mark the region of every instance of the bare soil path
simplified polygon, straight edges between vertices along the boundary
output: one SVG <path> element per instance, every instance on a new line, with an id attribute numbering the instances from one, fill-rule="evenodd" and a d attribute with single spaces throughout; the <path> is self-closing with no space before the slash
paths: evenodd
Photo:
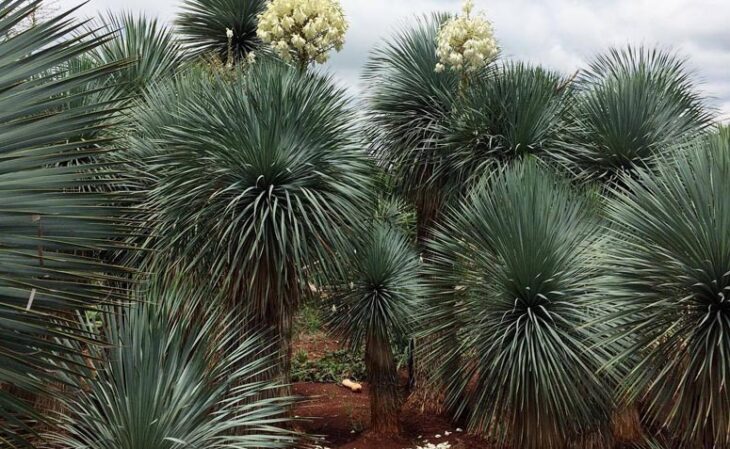
<path id="1" fill-rule="evenodd" d="M 396 437 L 384 438 L 372 435 L 367 432 L 370 416 L 367 382 L 363 384 L 363 392 L 358 394 L 336 384 L 314 383 L 296 383 L 294 387 L 294 393 L 307 399 L 295 408 L 295 414 L 300 417 L 319 417 L 299 423 L 300 429 L 310 434 L 323 436 L 324 440 L 319 443 L 323 448 L 340 449 L 414 449 L 421 447 L 460 449 L 489 449 L 488 443 L 481 439 L 467 434 L 454 426 L 445 417 L 430 415 L 407 405 L 403 409 L 401 416 L 402 434 Z"/>

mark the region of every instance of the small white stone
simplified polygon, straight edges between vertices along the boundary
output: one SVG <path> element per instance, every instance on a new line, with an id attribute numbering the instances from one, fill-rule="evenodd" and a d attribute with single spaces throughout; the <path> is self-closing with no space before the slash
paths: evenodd
<path id="1" fill-rule="evenodd" d="M 441 435 L 440 434 L 436 434 L 435 437 L 436 438 L 441 438 Z"/>
<path id="2" fill-rule="evenodd" d="M 462 432 L 463 430 L 464 429 L 458 428 L 456 428 L 456 432 Z"/>

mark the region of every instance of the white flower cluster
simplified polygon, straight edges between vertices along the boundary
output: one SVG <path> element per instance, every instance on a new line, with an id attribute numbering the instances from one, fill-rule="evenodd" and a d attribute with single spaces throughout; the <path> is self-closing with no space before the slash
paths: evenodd
<path id="1" fill-rule="evenodd" d="M 437 36 L 437 49 L 436 54 L 439 60 L 435 70 L 442 73 L 447 67 L 457 71 L 473 71 L 481 68 L 497 55 L 498 49 L 492 26 L 482 12 L 472 16 L 473 6 L 473 0 L 465 0 L 463 7 L 463 15 L 452 18 L 443 24 Z"/>
<path id="2" fill-rule="evenodd" d="M 332 49 L 339 51 L 344 44 L 344 37 L 348 27 L 342 8 L 338 0 L 270 0 L 264 12 L 260 14 L 257 35 L 265 43 L 270 44 L 278 56 L 287 61 L 295 61 L 305 65 L 313 61 L 320 63 L 326 62 Z"/>

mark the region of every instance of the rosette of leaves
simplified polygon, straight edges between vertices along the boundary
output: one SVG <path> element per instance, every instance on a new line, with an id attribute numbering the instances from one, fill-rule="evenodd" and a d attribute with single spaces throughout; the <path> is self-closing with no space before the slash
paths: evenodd
<path id="1" fill-rule="evenodd" d="M 593 432 L 601 433 L 609 418 L 612 405 L 609 373 L 598 373 L 607 363 L 612 349 L 595 338 L 601 331 L 595 321 L 608 312 L 603 303 L 598 281 L 600 272 L 597 256 L 601 228 L 591 201 L 534 159 L 513 163 L 480 181 L 463 201 L 451 208 L 429 242 L 426 272 L 427 285 L 434 293 L 418 317 L 430 342 L 423 356 L 426 364 L 440 368 L 437 378 L 445 383 L 446 406 L 467 421 L 470 429 L 487 433 L 500 444 L 524 448 L 561 448 L 571 441 Z"/>
<path id="2" fill-rule="evenodd" d="M 730 443 L 730 395 L 727 385 L 730 368 L 730 242 L 730 197 L 730 133 L 726 128 L 711 136 L 700 138 L 659 161 L 652 172 L 640 170 L 617 191 L 608 206 L 611 228 L 608 288 L 615 300 L 617 334 L 626 337 L 626 345 L 616 363 L 628 364 L 632 368 L 622 384 L 625 399 L 641 402 L 649 428 L 661 431 L 679 447 L 727 447 Z"/>
<path id="3" fill-rule="evenodd" d="M 273 340 L 253 331 L 241 332 L 236 323 L 245 320 L 241 312 L 227 312 L 210 290 L 192 286 L 179 281 L 155 283 L 140 295 L 138 302 L 123 309 L 102 309 L 93 322 L 82 318 L 81 323 L 90 336 L 103 337 L 109 345 L 87 347 L 60 340 L 59 344 L 84 355 L 58 368 L 63 373 L 74 364 L 89 368 L 85 376 L 64 378 L 72 390 L 63 403 L 60 430 L 51 436 L 52 441 L 66 448 L 127 449 L 151 448 L 172 449 L 188 447 L 225 448 L 287 448 L 297 440 L 297 434 L 285 429 L 288 411 L 295 399 L 274 394 L 281 386 L 266 379 L 266 373 L 276 370 L 276 361 L 268 347 Z"/>
<path id="4" fill-rule="evenodd" d="M 596 57 L 586 70 L 580 73 L 576 81 L 577 95 L 571 117 L 572 131 L 565 149 L 565 156 L 580 177 L 603 182 L 614 182 L 624 173 L 631 173 L 637 168 L 651 165 L 655 157 L 664 153 L 672 145 L 692 138 L 710 126 L 712 116 L 707 110 L 685 61 L 670 52 L 642 47 L 628 47 L 620 49 L 614 48 Z"/>
<path id="5" fill-rule="evenodd" d="M 236 61 L 244 60 L 248 53 L 257 49 L 261 43 L 257 36 L 258 16 L 265 8 L 266 0 L 185 0 L 174 22 L 187 55 L 194 58 L 206 55 L 214 55 L 227 64 L 231 64 Z M 232 30 L 232 35 L 229 46 L 229 39 L 227 35 L 227 30 Z M 229 48 L 231 56 L 234 60 L 229 62 Z"/>

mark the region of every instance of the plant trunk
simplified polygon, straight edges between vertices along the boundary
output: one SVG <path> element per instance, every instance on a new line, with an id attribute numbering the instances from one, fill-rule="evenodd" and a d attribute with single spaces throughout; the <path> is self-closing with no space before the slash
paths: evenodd
<path id="1" fill-rule="evenodd" d="M 270 375 L 269 380 L 275 380 L 282 386 L 278 389 L 272 390 L 272 394 L 281 397 L 288 396 L 292 396 L 291 375 L 291 363 L 293 351 L 292 345 L 293 341 L 293 321 L 294 315 L 298 302 L 298 294 L 294 291 L 287 293 L 290 300 L 280 307 L 271 307 L 263 318 L 272 338 L 275 342 L 271 349 L 276 362 L 274 370 Z M 278 298 L 273 297 L 269 300 L 269 304 L 279 304 Z"/>
<path id="2" fill-rule="evenodd" d="M 614 437 L 617 443 L 627 445 L 634 444 L 643 441 L 644 434 L 638 407 L 637 404 L 630 404 L 614 411 L 611 424 Z"/>
<path id="3" fill-rule="evenodd" d="M 462 426 L 466 426 L 468 422 L 468 417 L 471 413 L 470 402 L 465 396 L 465 392 L 462 386 L 465 382 L 462 375 L 462 362 L 461 355 L 457 354 L 444 361 L 445 365 L 441 372 L 440 380 L 446 396 L 444 403 L 447 412 L 456 423 Z M 450 347 L 455 348 L 459 346 L 456 330 L 448 329 L 444 337 L 446 341 L 446 347 Z"/>
<path id="4" fill-rule="evenodd" d="M 396 366 L 390 343 L 376 337 L 368 338 L 366 346 L 366 362 L 370 385 L 371 432 L 381 435 L 390 435 L 399 433 L 400 429 L 398 420 L 400 407 L 400 401 L 398 389 L 398 383 Z"/>
<path id="5" fill-rule="evenodd" d="M 416 204 L 416 225 L 417 243 L 421 250 L 425 253 L 425 244 L 431 236 L 432 227 L 438 218 L 441 207 L 441 203 L 437 192 L 427 192 L 415 200 Z"/>
<path id="6" fill-rule="evenodd" d="M 239 382 L 259 381 L 264 382 L 277 382 L 281 387 L 262 391 L 256 399 L 269 399 L 279 397 L 290 397 L 294 395 L 291 384 L 291 371 L 293 328 L 293 315 L 297 309 L 300 293 L 293 287 L 286 294 L 287 300 L 284 304 L 280 304 L 279 290 L 271 285 L 276 285 L 276 279 L 259 273 L 260 281 L 253 290 L 248 290 L 240 283 L 234 286 L 233 293 L 229 307 L 239 311 L 249 307 L 246 303 L 255 298 L 265 309 L 256 313 L 239 315 L 241 321 L 239 328 L 242 338 L 249 336 L 249 332 L 254 329 L 265 331 L 263 336 L 266 347 L 261 353 L 253 355 L 257 358 L 271 357 L 273 363 L 271 369 L 259 372 L 254 379 L 243 379 Z M 275 273 L 274 267 L 260 273 Z M 293 406 L 288 409 L 288 416 L 293 417 Z M 294 285 L 292 282 L 285 285 Z"/>
<path id="7" fill-rule="evenodd" d="M 429 254 L 426 248 L 426 244 L 431 235 L 432 228 L 438 216 L 440 208 L 439 195 L 435 192 L 427 192 L 417 196 L 414 201 L 416 205 L 416 244 L 420 251 L 422 259 L 425 261 L 429 259 Z M 417 346 L 421 343 L 412 338 L 409 341 L 408 366 L 408 385 L 409 391 L 422 387 L 426 387 L 427 383 L 425 374 L 423 367 L 419 367 L 419 361 L 417 358 Z"/>
<path id="8" fill-rule="evenodd" d="M 280 317 L 278 336 L 279 342 L 279 370 L 282 386 L 280 392 L 280 396 L 292 396 L 292 391 L 291 363 L 293 351 L 292 345 L 293 341 L 293 318 L 291 310 L 284 310 Z"/>

